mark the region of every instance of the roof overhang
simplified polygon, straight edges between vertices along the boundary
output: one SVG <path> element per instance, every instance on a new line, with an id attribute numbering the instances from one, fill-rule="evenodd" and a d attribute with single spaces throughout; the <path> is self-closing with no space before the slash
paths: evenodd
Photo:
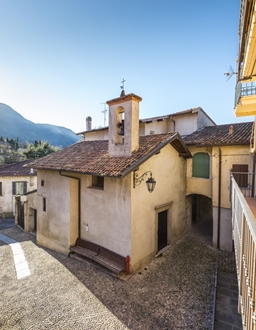
<path id="1" fill-rule="evenodd" d="M 256 116 L 256 95 L 252 95 L 248 96 L 244 96 L 240 98 L 238 103 L 237 104 L 234 112 L 236 117 L 249 116 Z"/>
<path id="2" fill-rule="evenodd" d="M 256 0 L 248 1 L 244 0 L 242 3 L 241 11 L 239 32 L 240 36 L 240 46 L 238 60 L 238 81 L 242 81 L 244 82 L 254 80 L 256 79 L 256 61 L 255 63 L 256 57 Z"/>

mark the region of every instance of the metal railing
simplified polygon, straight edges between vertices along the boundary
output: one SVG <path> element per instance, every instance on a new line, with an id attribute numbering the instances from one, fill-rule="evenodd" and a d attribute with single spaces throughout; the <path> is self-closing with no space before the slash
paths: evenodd
<path id="1" fill-rule="evenodd" d="M 237 274 L 239 290 L 239 295 L 238 310 L 242 316 L 243 325 L 244 329 L 256 330 L 256 310 L 255 306 L 256 286 L 256 220 L 241 190 L 232 174 L 231 176 L 231 188 L 232 220 L 232 224 L 234 245 L 235 249 Z"/>
<path id="2" fill-rule="evenodd" d="M 231 170 L 230 174 L 236 182 L 240 189 L 244 197 L 255 197 L 255 179 L 256 173 L 242 172 L 232 172 Z M 232 185 L 232 180 L 231 183 Z"/>
<path id="3" fill-rule="evenodd" d="M 241 97 L 252 96 L 252 95 L 256 95 L 256 85 L 255 81 L 251 82 L 242 84 L 243 83 L 239 82 L 237 83 L 235 91 L 235 107 L 236 107 Z"/>

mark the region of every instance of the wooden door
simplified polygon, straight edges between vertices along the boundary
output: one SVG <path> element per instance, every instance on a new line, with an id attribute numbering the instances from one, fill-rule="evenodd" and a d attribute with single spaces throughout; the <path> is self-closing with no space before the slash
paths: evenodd
<path id="1" fill-rule="evenodd" d="M 237 183 L 239 187 L 243 188 L 247 188 L 248 186 L 248 165 L 246 164 L 233 164 L 232 168 L 233 176 Z M 239 173 L 240 172 L 242 173 Z"/>
<path id="2" fill-rule="evenodd" d="M 165 247 L 166 245 L 167 247 L 167 210 L 159 213 L 158 214 L 158 251 L 159 251 Z"/>
<path id="3" fill-rule="evenodd" d="M 37 229 L 37 211 L 38 210 L 34 209 L 34 231 L 38 230 Z"/>
<path id="4" fill-rule="evenodd" d="M 17 202 L 19 203 L 18 206 L 18 225 L 22 228 L 24 229 L 24 203 L 21 201 Z"/>

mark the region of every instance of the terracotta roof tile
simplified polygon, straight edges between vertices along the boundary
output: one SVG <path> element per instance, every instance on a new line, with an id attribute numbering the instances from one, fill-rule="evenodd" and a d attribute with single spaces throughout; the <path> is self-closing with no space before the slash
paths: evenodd
<path id="1" fill-rule="evenodd" d="M 33 160 L 29 159 L 31 160 L 26 160 L 18 163 L 2 166 L 0 168 L 0 177 L 3 176 L 20 176 L 37 175 L 36 171 L 35 170 L 33 174 L 30 174 L 30 170 L 32 166 L 30 164 Z M 23 166 L 27 165 L 27 167 L 25 167 Z"/>
<path id="2" fill-rule="evenodd" d="M 116 177 L 120 176 L 132 166 L 138 163 L 156 149 L 166 144 L 171 142 L 174 136 L 180 139 L 179 135 L 176 133 L 168 133 L 164 134 L 150 135 L 140 137 L 140 146 L 138 151 L 133 153 L 131 157 L 110 157 L 108 153 L 108 140 L 82 141 L 37 160 L 32 164 L 34 168 L 40 169 L 64 171 L 81 173 L 95 175 L 108 176 L 112 176 Z"/>
<path id="3" fill-rule="evenodd" d="M 202 146 L 216 146 L 221 145 L 219 146 L 232 145 L 249 145 L 252 132 L 253 122 L 247 122 L 243 123 L 228 124 L 213 126 L 208 126 L 201 130 L 193 133 L 189 135 L 183 139 L 187 146 L 191 145 Z M 233 132 L 234 133 L 230 134 L 230 127 L 233 126 Z"/>

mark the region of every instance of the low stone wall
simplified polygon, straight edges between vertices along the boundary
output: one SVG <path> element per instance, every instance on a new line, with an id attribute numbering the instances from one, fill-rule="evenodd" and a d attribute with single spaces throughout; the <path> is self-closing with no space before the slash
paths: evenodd
<path id="1" fill-rule="evenodd" d="M 1 213 L 0 214 L 0 219 L 9 218 L 10 218 L 14 217 L 14 212 L 3 212 Z"/>

